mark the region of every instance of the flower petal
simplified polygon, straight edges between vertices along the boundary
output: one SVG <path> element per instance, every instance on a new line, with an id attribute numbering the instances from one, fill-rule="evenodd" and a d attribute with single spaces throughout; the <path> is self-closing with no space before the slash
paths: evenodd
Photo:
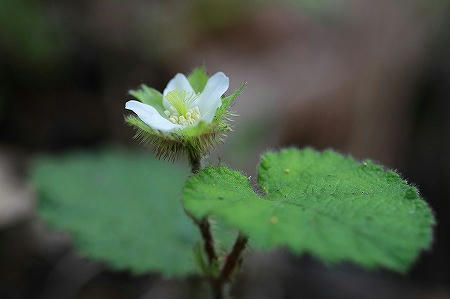
<path id="1" fill-rule="evenodd" d="M 140 119 L 150 127 L 153 129 L 162 131 L 163 132 L 169 132 L 175 129 L 183 127 L 180 125 L 174 124 L 160 115 L 155 108 L 149 105 L 142 103 L 138 101 L 132 100 L 126 103 L 125 108 L 132 111 L 137 114 Z"/>
<path id="2" fill-rule="evenodd" d="M 215 115 L 217 108 L 221 106 L 221 96 L 225 93 L 229 86 L 229 78 L 222 72 L 218 72 L 210 77 L 203 91 L 200 95 L 198 99 L 191 104 L 191 108 L 192 107 L 198 106 L 201 114 L 201 120 L 210 123 L 213 119 Z"/>
<path id="3" fill-rule="evenodd" d="M 170 108 L 170 103 L 167 101 L 166 96 L 167 93 L 176 89 L 180 91 L 185 90 L 186 94 L 190 94 L 194 93 L 194 91 L 185 75 L 178 73 L 169 81 L 166 87 L 163 92 L 163 104 L 166 109 Z"/>

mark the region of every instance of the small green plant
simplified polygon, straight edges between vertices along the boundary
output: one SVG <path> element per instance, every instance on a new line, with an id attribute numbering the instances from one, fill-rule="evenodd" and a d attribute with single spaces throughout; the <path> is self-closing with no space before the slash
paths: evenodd
<path id="1" fill-rule="evenodd" d="M 217 299 L 228 297 L 227 287 L 240 267 L 244 252 L 248 245 L 257 250 L 269 250 L 280 247 L 288 248 L 294 254 L 309 254 L 330 265 L 346 261 L 371 269 L 383 267 L 400 272 L 406 272 L 420 252 L 431 245 L 434 220 L 431 210 L 421 198 L 416 188 L 410 185 L 395 172 L 369 161 L 359 162 L 330 150 L 319 152 L 310 148 L 302 149 L 289 148 L 263 154 L 258 169 L 257 186 L 253 186 L 246 175 L 223 166 L 209 166 L 202 168 L 202 158 L 218 142 L 223 140 L 224 134 L 231 131 L 229 106 L 242 90 L 243 86 L 229 96 L 224 96 L 229 84 L 228 77 L 221 72 L 209 77 L 203 68 L 197 68 L 187 78 L 179 73 L 170 81 L 162 94 L 146 85 L 129 93 L 137 99 L 127 102 L 126 107 L 137 115 L 126 116 L 126 122 L 137 129 L 136 139 L 153 144 L 158 156 L 174 160 L 180 155 L 187 155 L 192 174 L 178 164 L 168 167 L 165 162 L 152 159 L 146 155 L 112 150 L 95 155 L 80 154 L 61 158 L 40 160 L 34 168 L 33 178 L 40 194 L 39 213 L 49 224 L 72 233 L 75 245 L 85 256 L 106 262 L 115 269 L 127 269 L 135 273 L 160 272 L 167 277 L 193 275 L 202 275 L 210 282 L 213 297 Z"/>

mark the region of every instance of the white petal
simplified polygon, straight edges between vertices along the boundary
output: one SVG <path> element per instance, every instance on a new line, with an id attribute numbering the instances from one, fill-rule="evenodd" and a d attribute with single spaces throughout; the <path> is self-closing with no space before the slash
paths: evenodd
<path id="1" fill-rule="evenodd" d="M 178 73 L 169 81 L 166 87 L 163 92 L 163 104 L 166 109 L 170 108 L 170 103 L 167 101 L 166 96 L 167 93 L 176 89 L 180 91 L 182 90 L 186 91 L 187 94 L 192 94 L 194 91 L 191 86 L 184 74 Z"/>
<path id="2" fill-rule="evenodd" d="M 229 86 L 229 79 L 223 72 L 219 72 L 210 77 L 204 89 L 197 100 L 190 106 L 193 107 L 198 106 L 201 113 L 201 119 L 208 123 L 212 121 L 215 115 L 217 108 L 221 106 L 221 96 L 225 93 Z"/>
<path id="3" fill-rule="evenodd" d="M 154 107 L 140 102 L 138 101 L 132 100 L 127 102 L 125 108 L 132 111 L 137 114 L 140 119 L 150 127 L 156 130 L 159 130 L 163 132 L 169 132 L 175 129 L 183 127 L 173 123 L 161 116 Z"/>

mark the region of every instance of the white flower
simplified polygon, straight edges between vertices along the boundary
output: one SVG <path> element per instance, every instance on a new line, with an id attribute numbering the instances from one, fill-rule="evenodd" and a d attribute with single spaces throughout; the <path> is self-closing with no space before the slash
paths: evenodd
<path id="1" fill-rule="evenodd" d="M 221 106 L 222 102 L 221 97 L 227 90 L 229 86 L 229 78 L 222 72 L 218 72 L 209 78 L 203 91 L 199 94 L 195 92 L 186 77 L 180 73 L 170 80 L 163 92 L 163 105 L 165 109 L 163 116 L 155 108 L 149 105 L 133 100 L 127 102 L 125 108 L 132 111 L 147 125 L 153 129 L 163 132 L 171 132 L 175 130 L 197 125 L 201 121 L 207 123 L 211 123 L 214 118 L 217 109 Z"/>

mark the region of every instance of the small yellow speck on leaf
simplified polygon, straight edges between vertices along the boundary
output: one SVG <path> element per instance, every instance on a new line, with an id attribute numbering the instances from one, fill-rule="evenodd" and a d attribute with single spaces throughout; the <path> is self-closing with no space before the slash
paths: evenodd
<path id="1" fill-rule="evenodd" d="M 279 217 L 273 216 L 270 218 L 270 222 L 273 224 L 274 224 L 278 223 L 279 219 L 277 218 Z"/>
<path id="2" fill-rule="evenodd" d="M 286 168 L 285 170 L 284 168 L 284 171 L 287 175 L 290 171 L 290 169 Z"/>

